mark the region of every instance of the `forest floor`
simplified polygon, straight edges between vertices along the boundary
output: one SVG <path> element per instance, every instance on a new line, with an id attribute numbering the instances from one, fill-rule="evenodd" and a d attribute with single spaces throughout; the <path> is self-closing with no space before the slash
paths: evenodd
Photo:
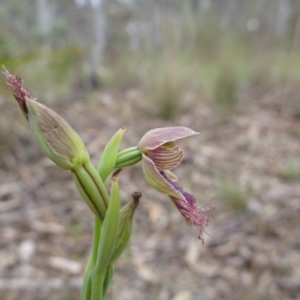
<path id="1" fill-rule="evenodd" d="M 95 165 L 106 142 L 121 126 L 128 125 L 121 148 L 135 146 L 145 132 L 153 128 L 176 125 L 188 126 L 202 134 L 179 142 L 185 153 L 183 161 L 174 171 L 186 189 L 197 197 L 199 205 L 214 205 L 204 245 L 197 239 L 197 233 L 185 223 L 180 214 L 166 196 L 148 187 L 143 177 L 140 163 L 123 171 L 119 178 L 123 203 L 128 202 L 133 191 L 140 191 L 143 196 L 134 218 L 134 232 L 129 246 L 116 263 L 114 279 L 107 298 L 113 300 L 219 300 L 260 299 L 285 300 L 300 299 L 300 111 L 300 86 L 271 87 L 245 90 L 239 95 L 237 103 L 226 116 L 219 116 L 204 95 L 186 94 L 175 121 L 168 121 L 157 118 L 150 105 L 142 101 L 142 96 L 138 90 L 132 89 L 121 94 L 109 91 L 100 91 L 93 102 L 86 102 L 78 96 L 48 104 L 73 126 L 83 139 Z M 0 97 L 0 296 L 1 300 L 78 299 L 83 271 L 92 241 L 92 214 L 78 195 L 69 172 L 61 170 L 42 154 L 34 140 L 26 123 L 12 97 L 7 94 Z"/>

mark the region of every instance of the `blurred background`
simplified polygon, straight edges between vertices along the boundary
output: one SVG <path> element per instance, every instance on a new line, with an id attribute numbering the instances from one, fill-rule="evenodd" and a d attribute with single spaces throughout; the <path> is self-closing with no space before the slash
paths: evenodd
<path id="1" fill-rule="evenodd" d="M 149 188 L 143 178 L 140 164 L 124 170 L 119 178 L 124 203 L 130 200 L 132 191 L 140 191 L 144 195 L 135 215 L 134 232 L 130 245 L 118 261 L 108 299 L 141 300 L 300 299 L 300 143 L 300 2 L 296 0 L 92 0 L 12 0 L 0 2 L 0 61 L 12 74 L 21 76 L 31 94 L 63 116 L 82 137 L 95 165 L 108 139 L 122 126 L 128 126 L 121 149 L 136 145 L 144 133 L 153 128 L 178 125 L 190 127 L 201 132 L 199 136 L 179 142 L 185 153 L 184 161 L 175 171 L 183 186 L 197 197 L 199 205 L 214 205 L 203 247 L 194 230 L 187 225 L 167 197 Z M 77 193 L 69 173 L 61 170 L 41 153 L 17 104 L 11 95 L 2 76 L 0 87 L 0 297 L 4 300 L 78 299 L 83 269 L 88 256 L 92 238 L 92 215 Z"/>

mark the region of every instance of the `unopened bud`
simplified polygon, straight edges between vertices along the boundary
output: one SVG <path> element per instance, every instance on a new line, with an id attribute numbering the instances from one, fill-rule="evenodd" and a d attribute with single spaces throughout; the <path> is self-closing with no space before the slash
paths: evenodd
<path id="1" fill-rule="evenodd" d="M 22 86 L 22 81 L 20 77 L 16 77 L 5 71 L 7 83 L 20 106 L 24 115 L 27 119 L 38 143 L 44 154 L 50 158 L 55 164 L 64 169 L 71 170 L 89 160 L 89 155 L 80 137 L 62 117 L 47 107 L 36 101 L 31 97 L 29 92 Z"/>
<path id="2" fill-rule="evenodd" d="M 71 127 L 66 121 L 53 111 L 45 106 L 33 100 L 26 98 L 28 111 L 28 120 L 41 149 L 52 161 L 62 168 L 70 170 L 88 161 L 89 157 L 88 153 L 80 137 Z"/>

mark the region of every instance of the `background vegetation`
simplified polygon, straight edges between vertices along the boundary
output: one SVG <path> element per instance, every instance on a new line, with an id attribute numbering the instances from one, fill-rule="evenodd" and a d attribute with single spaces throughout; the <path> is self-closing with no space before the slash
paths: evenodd
<path id="1" fill-rule="evenodd" d="M 13 71 L 24 74 L 31 85 L 43 92 L 43 96 L 54 100 L 59 94 L 66 95 L 76 88 L 90 91 L 97 87 L 122 90 L 137 87 L 142 90 L 145 100 L 151 102 L 158 109 L 157 113 L 168 118 L 173 116 L 177 110 L 185 92 L 203 90 L 220 109 L 224 110 L 235 102 L 235 94 L 240 89 L 254 85 L 261 86 L 299 80 L 299 23 L 299 1 L 285 0 L 272 1 L 268 0 L 252 1 L 240 0 L 140 1 L 115 1 L 86 0 L 62 1 L 32 0 L 20 3 L 15 0 L 1 3 L 0 63 Z M 47 76 L 43 75 L 46 68 Z"/>

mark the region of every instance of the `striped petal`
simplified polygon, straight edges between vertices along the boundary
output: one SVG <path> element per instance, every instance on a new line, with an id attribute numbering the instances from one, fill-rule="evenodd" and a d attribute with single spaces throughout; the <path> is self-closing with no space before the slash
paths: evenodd
<path id="1" fill-rule="evenodd" d="M 148 151 L 146 154 L 154 163 L 159 171 L 165 170 L 169 170 L 173 169 L 178 165 L 179 165 L 183 157 L 183 151 L 178 147 L 174 147 L 162 146 L 152 150 Z"/>
<path id="2" fill-rule="evenodd" d="M 180 126 L 176 126 L 178 127 L 172 127 L 160 128 L 154 129 L 149 131 L 143 136 L 138 145 L 142 152 L 146 152 L 148 150 L 153 150 L 165 144 L 166 143 L 175 141 L 180 139 L 199 134 L 191 129 L 186 127 Z"/>
<path id="3" fill-rule="evenodd" d="M 202 236 L 204 229 L 204 227 L 208 225 L 209 217 L 204 214 L 212 208 L 208 207 L 198 207 L 197 202 L 194 196 L 183 190 L 181 186 L 177 182 L 177 178 L 174 174 L 169 171 L 159 171 L 154 162 L 150 158 L 143 154 L 142 164 L 143 168 L 144 176 L 148 184 L 160 192 L 168 195 L 177 208 L 188 224 L 193 226 L 197 228 L 198 232 L 198 238 L 204 243 Z"/>
<path id="4" fill-rule="evenodd" d="M 161 174 L 172 186 L 174 188 L 183 196 L 184 200 L 169 195 L 171 199 L 177 208 L 188 224 L 194 226 L 198 231 L 198 237 L 203 243 L 204 241 L 202 237 L 203 231 L 204 231 L 204 227 L 208 225 L 209 217 L 204 214 L 210 211 L 212 207 L 198 207 L 197 202 L 194 196 L 183 190 L 182 187 L 164 172 L 161 172 Z"/>
<path id="5" fill-rule="evenodd" d="M 177 182 L 178 180 L 178 178 L 175 174 L 168 170 L 166 170 L 164 171 L 165 175 L 169 178 L 168 179 L 174 182 Z"/>
<path id="6" fill-rule="evenodd" d="M 142 165 L 144 176 L 149 185 L 160 192 L 176 198 L 185 201 L 185 199 L 183 195 L 178 191 L 173 186 L 167 179 L 168 178 L 163 177 L 161 173 L 156 167 L 153 161 L 145 155 L 144 156 L 143 154 Z"/>

